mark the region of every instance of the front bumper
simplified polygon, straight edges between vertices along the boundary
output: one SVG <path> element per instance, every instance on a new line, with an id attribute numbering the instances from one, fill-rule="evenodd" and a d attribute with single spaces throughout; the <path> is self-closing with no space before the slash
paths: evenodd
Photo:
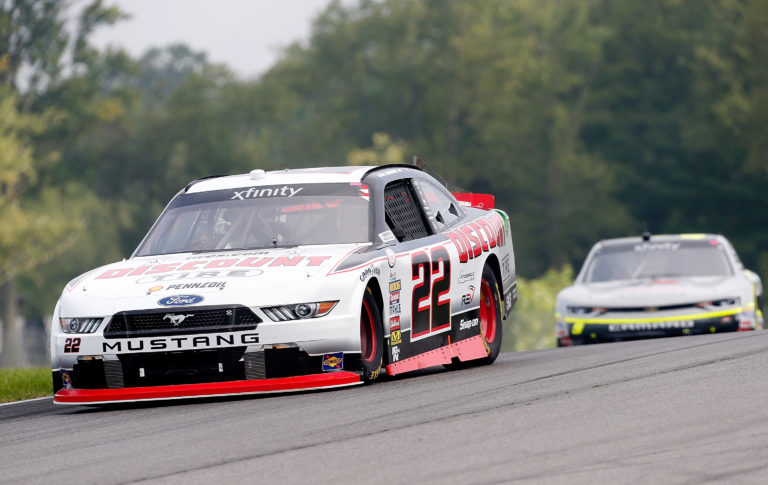
<path id="1" fill-rule="evenodd" d="M 721 315 L 705 318 L 650 318 L 645 321 L 641 319 L 600 319 L 569 319 L 559 320 L 557 324 L 557 336 L 558 346 L 563 346 L 665 337 L 695 335 L 727 332 L 746 331 L 755 329 L 755 318 L 746 318 L 745 314 L 735 311 L 728 315 Z"/>
<path id="2" fill-rule="evenodd" d="M 54 396 L 54 403 L 69 405 L 104 404 L 175 399 L 231 396 L 328 389 L 357 385 L 362 383 L 359 375 L 351 372 L 340 371 L 336 372 L 270 379 L 172 385 L 115 389 L 60 389 Z"/>
<path id="3" fill-rule="evenodd" d="M 79 356 L 71 367 L 64 367 L 53 370 L 54 393 L 62 389 L 70 391 L 95 390 L 127 390 L 141 388 L 156 388 L 183 385 L 198 385 L 261 381 L 278 383 L 277 379 L 294 378 L 316 375 L 325 371 L 334 374 L 342 370 L 355 372 L 360 370 L 360 354 L 341 352 L 311 356 L 298 347 L 286 345 L 254 351 L 246 347 L 232 347 L 195 351 L 126 353 L 114 356 Z M 334 362 L 334 367 L 328 367 L 326 357 Z"/>

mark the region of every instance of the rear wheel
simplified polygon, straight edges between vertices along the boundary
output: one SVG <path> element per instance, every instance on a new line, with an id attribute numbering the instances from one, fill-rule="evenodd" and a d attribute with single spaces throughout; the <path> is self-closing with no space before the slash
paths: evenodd
<path id="1" fill-rule="evenodd" d="M 383 355 L 384 351 L 381 319 L 375 299 L 367 288 L 362 301 L 360 323 L 361 354 L 362 378 L 364 382 L 369 383 L 375 381 L 379 376 L 383 362 Z"/>
<path id="2" fill-rule="evenodd" d="M 501 349 L 503 324 L 502 326 L 501 308 L 502 296 L 495 275 L 487 264 L 483 270 L 481 283 L 479 317 L 480 321 L 481 335 L 486 345 L 488 352 L 488 356 L 474 362 L 480 364 L 492 364 L 496 359 Z"/>
<path id="3" fill-rule="evenodd" d="M 460 369 L 471 366 L 492 364 L 497 358 L 501 348 L 502 334 L 501 305 L 501 296 L 495 276 L 489 266 L 485 266 L 483 271 L 480 288 L 480 305 L 479 309 L 480 331 L 488 353 L 486 357 L 469 361 L 460 361 L 456 358 L 449 364 L 443 366 L 449 369 Z"/>

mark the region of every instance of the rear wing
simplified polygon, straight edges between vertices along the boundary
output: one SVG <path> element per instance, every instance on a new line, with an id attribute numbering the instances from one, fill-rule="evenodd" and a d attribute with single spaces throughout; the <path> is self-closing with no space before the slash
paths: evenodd
<path id="1" fill-rule="evenodd" d="M 469 193 L 453 192 L 452 194 L 463 207 L 470 207 L 490 210 L 495 207 L 495 200 L 493 195 L 489 194 L 481 194 Z"/>

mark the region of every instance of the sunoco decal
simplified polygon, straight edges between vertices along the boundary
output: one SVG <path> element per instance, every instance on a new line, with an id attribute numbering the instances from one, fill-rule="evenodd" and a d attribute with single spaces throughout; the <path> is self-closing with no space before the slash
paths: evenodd
<path id="1" fill-rule="evenodd" d="M 177 306 L 190 305 L 198 303 L 204 300 L 204 297 L 197 295 L 174 295 L 160 299 L 157 303 L 164 306 Z"/>
<path id="2" fill-rule="evenodd" d="M 325 354 L 323 355 L 322 366 L 322 371 L 326 371 L 339 370 L 343 369 L 343 353 L 338 351 L 337 353 Z"/>

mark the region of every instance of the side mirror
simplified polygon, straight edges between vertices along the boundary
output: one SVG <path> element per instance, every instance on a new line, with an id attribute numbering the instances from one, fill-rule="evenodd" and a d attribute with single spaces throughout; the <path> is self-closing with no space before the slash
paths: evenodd
<path id="1" fill-rule="evenodd" d="M 757 297 L 761 297 L 763 290 L 761 279 L 754 271 L 744 269 L 744 271 L 747 277 L 753 284 L 755 288 L 755 293 Z"/>

